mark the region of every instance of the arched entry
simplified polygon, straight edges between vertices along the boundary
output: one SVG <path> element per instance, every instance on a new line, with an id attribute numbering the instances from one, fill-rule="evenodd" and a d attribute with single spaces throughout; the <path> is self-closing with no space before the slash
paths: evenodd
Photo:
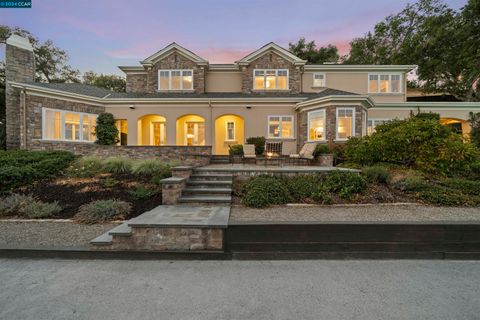
<path id="1" fill-rule="evenodd" d="M 244 144 L 244 119 L 239 116 L 231 114 L 219 116 L 215 121 L 215 154 L 222 155 L 228 154 L 228 146 L 235 144 Z"/>
<path id="2" fill-rule="evenodd" d="M 449 127 L 455 132 L 463 136 L 464 137 L 468 137 L 468 136 L 470 132 L 470 126 L 468 122 L 464 120 L 456 118 L 440 118 L 440 122 L 441 124 Z"/>
<path id="3" fill-rule="evenodd" d="M 198 145 L 202 146 L 205 145 L 205 120 L 203 117 L 196 115 L 183 115 L 177 119 L 176 124 L 176 144 L 179 145 L 193 146 Z"/>
<path id="4" fill-rule="evenodd" d="M 138 133 L 138 145 L 142 145 L 159 146 L 166 145 L 166 118 L 159 115 L 151 114 L 149 115 L 145 115 L 139 118 L 137 123 Z"/>

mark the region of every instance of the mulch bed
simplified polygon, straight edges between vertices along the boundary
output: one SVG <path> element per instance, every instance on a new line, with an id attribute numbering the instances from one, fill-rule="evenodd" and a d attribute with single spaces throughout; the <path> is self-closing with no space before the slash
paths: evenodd
<path id="1" fill-rule="evenodd" d="M 98 200 L 103 200 L 116 199 L 128 202 L 133 206 L 129 218 L 135 217 L 162 204 L 161 187 L 154 185 L 147 179 L 142 179 L 137 176 L 127 175 L 116 175 L 104 174 L 100 176 L 92 178 L 73 178 L 63 177 L 51 180 L 42 181 L 30 186 L 18 190 L 15 192 L 31 195 L 45 202 L 52 202 L 57 201 L 63 209 L 58 215 L 52 218 L 71 218 L 76 214 L 80 206 L 87 203 Z M 150 189 L 157 189 L 158 193 L 149 198 L 140 200 L 131 195 L 130 191 L 135 189 L 136 185 L 142 185 Z M 119 183 L 110 187 L 105 186 L 105 182 L 113 178 Z"/>

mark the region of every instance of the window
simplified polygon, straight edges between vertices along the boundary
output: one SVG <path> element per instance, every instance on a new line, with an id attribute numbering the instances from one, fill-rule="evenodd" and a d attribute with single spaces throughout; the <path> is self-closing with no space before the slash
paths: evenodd
<path id="1" fill-rule="evenodd" d="M 401 93 L 402 91 L 401 78 L 402 80 L 401 74 L 369 74 L 369 93 Z"/>
<path id="2" fill-rule="evenodd" d="M 165 122 L 157 121 L 153 121 L 151 124 L 152 131 L 153 131 L 151 135 L 151 145 L 158 146 L 166 145 L 166 127 Z"/>
<path id="3" fill-rule="evenodd" d="M 185 134 L 186 132 L 185 141 L 187 146 L 201 145 L 205 145 L 205 123 L 203 122 L 186 122 L 185 125 Z"/>
<path id="4" fill-rule="evenodd" d="M 159 70 L 158 90 L 193 90 L 193 70 Z"/>
<path id="5" fill-rule="evenodd" d="M 326 78 L 324 73 L 314 73 L 313 76 L 313 87 L 326 87 Z"/>
<path id="6" fill-rule="evenodd" d="M 268 116 L 268 138 L 293 138 L 293 116 Z"/>
<path id="7" fill-rule="evenodd" d="M 226 140 L 229 141 L 234 141 L 235 139 L 235 122 L 231 121 L 227 121 L 229 122 L 226 122 Z"/>
<path id="8" fill-rule="evenodd" d="M 376 126 L 381 125 L 379 124 L 383 124 L 388 121 L 390 120 L 386 119 L 368 119 L 367 124 L 367 134 L 370 135 L 375 131 Z"/>
<path id="9" fill-rule="evenodd" d="M 322 110 L 318 110 L 314 111 L 308 113 L 308 128 L 309 136 L 308 140 L 311 141 L 317 141 L 326 140 L 325 127 L 325 111 L 323 108 Z"/>
<path id="10" fill-rule="evenodd" d="M 288 90 L 288 69 L 255 69 L 254 72 L 254 90 Z"/>
<path id="11" fill-rule="evenodd" d="M 94 132 L 95 128 L 97 115 L 67 111 L 42 108 L 43 119 L 42 138 L 46 140 L 82 141 L 88 141 L 92 142 L 95 141 L 95 136 Z"/>
<path id="12" fill-rule="evenodd" d="M 127 145 L 128 129 L 128 123 L 126 119 L 116 119 L 115 121 L 115 125 L 117 128 L 119 134 L 118 135 L 119 140 L 118 145 Z"/>
<path id="13" fill-rule="evenodd" d="M 336 140 L 345 140 L 349 137 L 354 136 L 355 129 L 354 124 L 355 108 L 337 108 L 336 113 Z"/>

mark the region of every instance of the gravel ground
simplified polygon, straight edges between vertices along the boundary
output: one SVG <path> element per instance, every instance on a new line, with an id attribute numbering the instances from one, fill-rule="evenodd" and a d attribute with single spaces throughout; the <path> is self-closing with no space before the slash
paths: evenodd
<path id="1" fill-rule="evenodd" d="M 262 209 L 256 209 L 239 206 L 232 207 L 230 221 L 256 221 L 260 222 L 267 221 L 480 221 L 480 208 L 462 207 L 438 207 L 411 204 L 407 205 L 365 205 L 345 206 L 341 205 L 329 206 L 279 206 Z"/>
<path id="2" fill-rule="evenodd" d="M 88 246 L 90 240 L 111 229 L 117 224 L 108 224 L 86 225 L 79 224 L 69 221 L 18 221 L 0 220 L 0 247 L 7 248 L 5 247 L 40 248 L 55 247 L 59 248 L 72 247 L 78 248 Z"/>

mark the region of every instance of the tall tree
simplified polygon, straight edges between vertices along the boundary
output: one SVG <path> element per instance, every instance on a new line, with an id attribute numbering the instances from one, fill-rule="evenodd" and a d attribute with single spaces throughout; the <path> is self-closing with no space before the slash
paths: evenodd
<path id="1" fill-rule="evenodd" d="M 86 71 L 83 76 L 83 83 L 99 87 L 105 88 L 112 91 L 119 92 L 125 92 L 126 86 L 126 82 L 125 78 L 120 76 L 114 75 L 110 75 L 98 74 L 93 71 Z"/>
<path id="2" fill-rule="evenodd" d="M 325 62 L 338 62 L 340 58 L 337 47 L 330 44 L 326 47 L 322 47 L 318 48 L 317 47 L 314 41 L 307 42 L 305 38 L 301 37 L 298 42 L 294 43 L 289 43 L 289 51 L 300 58 L 306 60 L 312 64 L 321 64 Z"/>

